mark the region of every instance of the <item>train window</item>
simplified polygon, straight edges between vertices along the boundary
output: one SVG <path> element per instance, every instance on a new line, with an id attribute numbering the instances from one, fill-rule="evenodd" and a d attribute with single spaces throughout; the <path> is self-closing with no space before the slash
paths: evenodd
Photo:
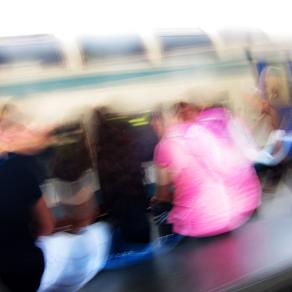
<path id="1" fill-rule="evenodd" d="M 62 56 L 61 46 L 55 38 L 51 36 L 47 35 L 39 35 L 41 36 L 18 37 L 0 38 L 0 66 L 21 65 L 23 64 L 48 66 L 60 64 L 63 60 L 63 54 Z"/>
<path id="2" fill-rule="evenodd" d="M 164 59 L 168 63 L 172 63 L 176 64 L 181 61 L 195 63 L 202 63 L 216 60 L 217 55 L 215 49 L 211 40 L 208 35 L 201 31 L 196 32 L 178 33 L 166 34 L 162 34 L 158 35 Z"/>
<path id="3" fill-rule="evenodd" d="M 212 47 L 212 43 L 208 36 L 205 34 L 201 33 L 199 34 L 192 34 L 170 35 L 161 35 L 160 38 L 161 44 L 164 51 L 164 52 L 168 52 L 180 49 L 193 49 L 204 48 L 208 48 Z"/>
<path id="4" fill-rule="evenodd" d="M 223 30 L 219 31 L 219 34 L 222 38 L 224 42 L 227 46 L 248 46 L 261 45 L 265 45 L 269 43 L 269 39 L 267 35 L 263 32 L 259 30 L 234 30 L 231 29 L 227 30 Z"/>
<path id="5" fill-rule="evenodd" d="M 94 63 L 96 62 L 110 60 L 124 58 L 138 57 L 144 59 L 145 57 L 145 50 L 144 45 L 141 39 L 138 35 L 128 35 L 126 36 L 115 36 L 93 37 L 89 37 L 83 38 L 79 41 L 83 55 L 84 62 L 87 64 L 92 62 Z"/>

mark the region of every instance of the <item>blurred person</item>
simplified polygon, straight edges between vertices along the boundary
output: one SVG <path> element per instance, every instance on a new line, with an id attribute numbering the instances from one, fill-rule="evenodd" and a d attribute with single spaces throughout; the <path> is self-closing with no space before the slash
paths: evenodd
<path id="1" fill-rule="evenodd" d="M 258 146 L 258 147 L 263 148 L 266 144 L 269 138 L 269 136 L 272 132 L 280 127 L 280 119 L 278 111 L 279 106 L 284 103 L 283 96 L 283 91 L 281 88 L 282 81 L 277 68 L 271 67 L 269 66 L 263 70 L 260 76 L 259 81 L 258 87 L 251 93 L 246 94 L 244 101 L 245 113 L 243 117 L 249 126 L 249 127 Z"/>
<path id="2" fill-rule="evenodd" d="M 270 66 L 267 66 L 262 72 L 260 76 L 258 91 L 254 98 L 258 101 L 259 114 L 253 127 L 255 136 L 259 146 L 262 147 L 271 143 L 272 151 L 289 154 L 289 143 L 283 141 L 287 139 L 282 135 L 284 139 L 280 139 L 273 141 L 273 137 L 280 135 L 279 129 L 286 131 L 287 121 L 285 120 L 289 119 L 285 113 L 285 108 L 287 104 L 286 98 L 288 95 L 285 88 L 285 81 L 283 74 L 279 68 Z M 256 167 L 257 172 L 263 182 L 265 191 L 271 191 L 276 187 L 286 171 L 286 166 L 284 162 L 278 161 L 278 165 L 266 166 L 262 164 L 257 164 Z"/>
<path id="3" fill-rule="evenodd" d="M 68 141 L 66 144 L 58 146 L 55 152 L 52 164 L 52 174 L 53 178 L 46 182 L 44 191 L 50 200 L 52 197 L 57 200 L 63 212 L 64 220 L 70 222 L 74 227 L 76 229 L 86 226 L 94 221 L 97 212 L 97 203 L 95 199 L 95 192 L 98 188 L 96 174 L 94 173 L 85 131 L 80 123 L 75 130 L 76 131 L 81 132 L 74 137 L 73 136 L 74 141 Z"/>
<path id="4" fill-rule="evenodd" d="M 173 189 L 171 186 L 170 177 L 168 171 L 160 169 L 160 170 L 156 172 L 157 179 L 156 190 L 157 188 L 156 195 L 152 197 L 151 202 L 152 203 L 151 210 L 154 217 L 154 222 L 158 225 L 158 229 L 160 236 L 166 236 L 173 233 L 172 228 L 172 224 L 168 223 L 168 215 L 171 210 L 173 206 L 172 202 L 173 200 Z M 173 120 L 171 124 L 175 123 L 179 120 L 186 123 L 190 123 L 194 121 L 196 116 L 198 112 L 198 108 L 192 104 L 182 101 L 177 103 L 173 106 L 171 110 L 175 118 Z M 151 124 L 159 139 L 163 139 L 162 138 L 165 132 L 166 126 L 166 120 L 163 116 L 163 111 L 162 107 L 153 113 Z"/>
<path id="5" fill-rule="evenodd" d="M 144 174 L 136 145 L 128 122 L 117 119 L 109 119 L 109 114 L 102 112 L 97 112 L 99 128 L 97 130 L 98 141 L 97 158 L 97 166 L 102 196 L 102 202 L 103 210 L 109 215 L 109 219 L 114 229 L 114 243 L 113 250 L 120 251 L 128 248 L 131 244 L 139 246 L 150 242 L 150 224 L 146 213 L 148 205 L 147 195 L 143 184 Z"/>
<path id="6" fill-rule="evenodd" d="M 162 120 L 155 121 L 158 134 L 162 138 L 156 148 L 154 159 L 157 170 L 157 188 L 156 201 L 173 204 L 173 206 L 166 218 L 168 223 L 172 225 L 173 232 L 182 235 L 199 237 L 216 235 L 230 231 L 238 227 L 247 221 L 260 204 L 261 188 L 253 167 L 252 161 L 248 158 L 235 140 L 234 133 L 231 129 L 234 119 L 228 111 L 221 106 L 203 106 L 200 110 L 187 104 L 179 104 L 179 107 L 175 107 L 168 116 L 164 114 Z M 171 186 L 175 189 L 173 194 L 169 191 Z M 185 115 L 186 109 L 191 114 Z M 238 126 L 237 131 L 241 130 Z"/>
<path id="7" fill-rule="evenodd" d="M 81 122 L 68 128 L 69 133 L 62 138 L 64 144 L 57 146 L 55 152 L 52 163 L 52 179 L 49 179 L 43 186 L 43 190 L 48 202 L 52 196 L 57 198 L 57 205 L 60 205 L 62 212 L 61 216 L 57 216 L 55 226 L 55 233 L 52 235 L 39 237 L 37 243 L 44 253 L 45 263 L 45 268 L 40 287 L 38 291 L 69 291 L 67 292 L 77 291 L 99 272 L 106 265 L 111 244 L 111 234 L 109 226 L 105 223 L 100 222 L 94 223 L 99 213 L 99 209 L 95 197 L 95 191 L 97 187 L 96 177 L 92 168 L 92 164 L 85 131 Z M 56 131 L 64 133 L 66 126 Z"/>
<path id="8" fill-rule="evenodd" d="M 42 251 L 35 244 L 37 236 L 49 234 L 53 231 L 53 219 L 42 197 L 38 182 L 32 170 L 32 166 L 30 158 L 27 154 L 40 150 L 43 146 L 45 134 L 28 130 L 22 123 L 21 118 L 17 116 L 17 113 L 12 105 L 6 104 L 1 106 L 0 115 L 0 194 L 1 199 L 0 214 L 1 219 L 0 222 L 1 237 L 0 248 L 0 277 L 9 290 L 14 291 L 36 291 L 39 285 L 42 274 L 44 270 L 44 260 Z"/>
<path id="9" fill-rule="evenodd" d="M 255 102 L 254 106 L 257 107 L 258 115 L 255 119 L 255 123 L 253 126 L 256 136 L 257 141 L 259 141 L 259 147 L 265 146 L 270 136 L 271 132 L 275 131 L 279 129 L 283 129 L 286 127 L 285 123 L 286 123 L 284 115 L 282 115 L 282 110 L 288 105 L 287 98 L 288 94 L 287 89 L 285 85 L 286 82 L 284 78 L 281 70 L 277 67 L 267 66 L 261 73 L 259 81 L 259 85 L 257 90 L 255 94 L 251 97 Z"/>
<path id="10" fill-rule="evenodd" d="M 42 250 L 37 247 L 35 243 L 38 236 L 50 234 L 53 230 L 53 219 L 42 197 L 38 183 L 30 167 L 29 158 L 25 155 L 1 152 L 0 179 L 0 196 L 1 200 L 0 209 L 0 228 L 1 232 L 0 253 L 0 277 L 10 291 L 36 291 L 39 286 L 45 265 Z"/>

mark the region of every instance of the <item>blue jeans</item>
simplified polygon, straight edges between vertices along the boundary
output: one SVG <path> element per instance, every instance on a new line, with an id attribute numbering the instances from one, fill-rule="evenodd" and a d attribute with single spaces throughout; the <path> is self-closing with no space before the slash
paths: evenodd
<path id="1" fill-rule="evenodd" d="M 121 268 L 147 260 L 152 258 L 155 256 L 163 254 L 169 251 L 175 247 L 179 243 L 183 236 L 176 234 L 172 234 L 163 236 L 155 240 L 148 244 L 143 245 L 139 244 L 140 245 L 134 244 L 124 243 L 124 252 L 114 253 L 113 250 L 110 254 L 104 269 L 116 269 Z"/>

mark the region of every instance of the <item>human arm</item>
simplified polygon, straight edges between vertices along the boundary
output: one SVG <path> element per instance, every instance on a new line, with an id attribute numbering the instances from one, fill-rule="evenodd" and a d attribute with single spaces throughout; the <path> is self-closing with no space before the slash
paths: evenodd
<path id="1" fill-rule="evenodd" d="M 41 196 L 36 202 L 32 209 L 32 213 L 35 230 L 37 236 L 42 236 L 51 234 L 53 232 L 55 223 L 53 217 L 44 200 Z"/>
<path id="2" fill-rule="evenodd" d="M 152 202 L 158 201 L 161 202 L 171 202 L 172 200 L 173 195 L 172 194 L 169 190 L 171 185 L 170 176 L 168 171 L 167 168 L 163 168 L 158 166 L 156 166 L 156 192 L 154 196 L 151 201 Z"/>
<path id="3" fill-rule="evenodd" d="M 69 197 L 61 199 L 62 203 L 61 206 L 63 206 L 66 215 L 62 219 L 57 221 L 56 230 L 69 230 L 78 231 L 79 229 L 91 224 L 95 221 L 100 213 L 99 207 L 96 202 L 93 189 L 91 185 L 85 185 L 73 195 Z"/>
<path id="4" fill-rule="evenodd" d="M 156 192 L 152 200 L 152 201 L 172 202 L 172 198 L 173 196 L 170 191 L 171 183 L 172 183 L 169 168 L 171 161 L 171 149 L 170 145 L 168 141 L 162 141 L 155 147 L 154 160 L 155 165 L 156 187 Z"/>
<path id="5" fill-rule="evenodd" d="M 81 219 L 82 218 L 73 218 L 69 216 L 66 216 L 55 221 L 54 232 L 64 231 L 71 232 L 75 232 L 79 230 L 81 228 L 91 224 L 97 220 L 100 215 L 100 209 L 97 205 L 89 214 Z"/>

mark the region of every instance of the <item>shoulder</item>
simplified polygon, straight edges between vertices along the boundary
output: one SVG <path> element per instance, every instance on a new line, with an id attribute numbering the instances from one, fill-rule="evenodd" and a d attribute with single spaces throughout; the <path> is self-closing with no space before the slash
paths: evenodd
<path id="1" fill-rule="evenodd" d="M 33 174 L 36 166 L 35 163 L 34 157 L 32 156 L 21 155 L 12 153 L 10 155 L 9 153 L 9 158 L 6 163 L 8 167 L 13 169 L 14 173 L 20 173 L 25 176 L 27 175 L 27 176 L 31 175 L 34 176 Z"/>
<path id="2" fill-rule="evenodd" d="M 30 203 L 37 200 L 41 196 L 41 192 L 39 186 L 36 176 L 34 174 L 31 158 L 30 156 L 25 156 L 14 154 L 10 154 L 10 157 L 1 168 L 1 179 L 2 187 L 8 189 L 12 192 L 15 192 L 22 195 L 23 199 Z"/>
<path id="3" fill-rule="evenodd" d="M 25 155 L 14 153 L 10 153 L 8 154 L 9 158 L 9 161 L 13 164 L 17 164 L 25 166 L 27 166 L 32 163 L 33 163 L 34 158 L 33 156 Z"/>

